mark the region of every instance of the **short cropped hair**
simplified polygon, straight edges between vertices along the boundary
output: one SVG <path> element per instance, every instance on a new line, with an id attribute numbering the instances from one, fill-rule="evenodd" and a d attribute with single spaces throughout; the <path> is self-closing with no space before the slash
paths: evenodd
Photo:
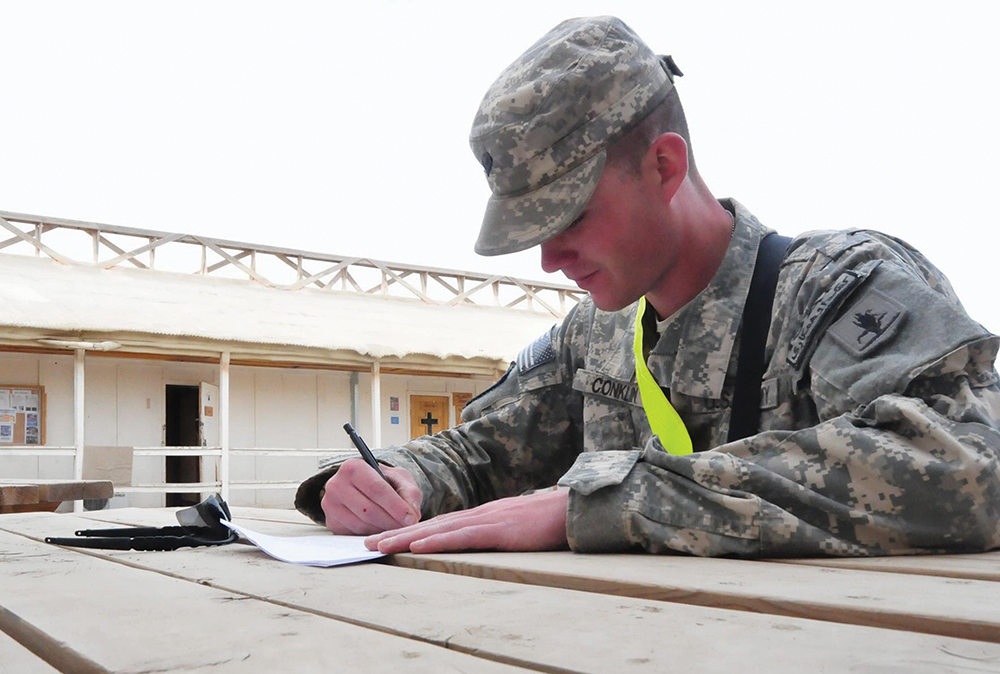
<path id="1" fill-rule="evenodd" d="M 679 96 L 676 89 L 672 89 L 662 101 L 653 108 L 651 112 L 609 145 L 607 155 L 607 163 L 633 173 L 640 172 L 642 158 L 655 139 L 664 133 L 671 132 L 678 134 L 684 139 L 687 146 L 689 174 L 698 176 L 687 122 Z"/>

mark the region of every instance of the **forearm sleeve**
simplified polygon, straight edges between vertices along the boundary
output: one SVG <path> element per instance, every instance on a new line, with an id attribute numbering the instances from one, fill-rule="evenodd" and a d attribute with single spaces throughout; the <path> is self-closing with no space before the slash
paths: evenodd
<path id="1" fill-rule="evenodd" d="M 800 431 L 767 432 L 685 458 L 666 453 L 655 436 L 641 452 L 605 452 L 581 455 L 560 483 L 570 488 L 568 536 L 574 551 L 607 552 L 638 548 L 653 552 L 673 551 L 708 556 L 771 557 L 906 554 L 937 552 L 979 552 L 1000 546 L 1000 398 L 994 369 L 984 370 L 969 358 L 983 349 L 965 349 L 950 356 L 915 380 L 905 395 L 888 393 L 850 412 Z"/>
<path id="2" fill-rule="evenodd" d="M 572 329 L 575 312 L 571 312 L 565 321 L 528 347 L 529 354 L 518 359 L 498 382 L 470 402 L 463 413 L 465 423 L 434 435 L 418 438 L 402 446 L 382 449 L 373 452 L 380 462 L 406 469 L 413 475 L 423 495 L 421 510 L 424 519 L 455 510 L 472 507 L 491 500 L 553 485 L 572 464 L 582 445 L 581 395 L 572 389 L 572 375 L 577 357 L 576 340 L 567 336 Z M 321 500 L 326 482 L 337 470 L 343 459 L 301 483 L 296 496 L 295 507 L 319 523 L 324 521 Z"/>

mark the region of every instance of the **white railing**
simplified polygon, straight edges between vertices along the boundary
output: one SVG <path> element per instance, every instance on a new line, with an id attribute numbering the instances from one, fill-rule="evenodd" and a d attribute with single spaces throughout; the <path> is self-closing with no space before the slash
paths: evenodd
<path id="1" fill-rule="evenodd" d="M 140 493 L 193 493 L 219 491 L 225 487 L 222 480 L 212 482 L 139 484 L 115 486 L 115 494 Z M 356 450 L 340 448 L 252 448 L 231 448 L 229 456 L 270 457 L 278 456 L 289 457 L 311 457 L 324 458 L 340 454 L 356 454 Z M 161 447 L 152 447 L 133 447 L 133 457 L 164 457 L 173 456 L 222 457 L 222 447 Z M 76 457 L 76 448 L 63 446 L 14 445 L 0 448 L 0 457 L 21 456 Z M 297 488 L 301 481 L 263 481 L 229 481 L 228 489 L 244 490 Z"/>
<path id="2" fill-rule="evenodd" d="M 192 493 L 225 490 L 290 489 L 297 488 L 301 481 L 229 481 L 225 486 L 222 480 L 212 482 L 140 484 L 115 488 L 116 493 Z M 326 457 L 339 454 L 356 454 L 356 450 L 340 448 L 249 448 L 230 448 L 228 456 L 309 457 Z M 133 457 L 164 457 L 173 456 L 222 457 L 222 448 L 209 446 L 171 447 L 158 447 L 133 447 Z"/>
<path id="3" fill-rule="evenodd" d="M 76 447 L 68 446 L 21 445 L 12 445 L 10 446 L 0 447 L 0 457 L 13 456 L 63 456 L 76 457 Z"/>
<path id="4" fill-rule="evenodd" d="M 155 447 L 133 447 L 133 457 L 162 457 L 173 456 L 177 457 L 190 456 L 222 457 L 222 448 L 210 446 L 169 447 L 157 446 Z"/>
<path id="5" fill-rule="evenodd" d="M 0 232 L 5 230 L 13 236 L 0 242 L 0 250 L 45 256 L 66 264 L 95 265 L 105 269 L 127 265 L 146 270 L 158 269 L 207 276 L 236 276 L 268 287 L 291 291 L 312 287 L 324 290 L 360 294 L 416 298 L 426 303 L 451 306 L 463 304 L 520 308 L 561 317 L 586 294 L 576 287 L 523 280 L 514 277 L 394 263 L 368 258 L 339 256 L 225 240 L 191 234 L 173 233 L 0 211 Z"/>

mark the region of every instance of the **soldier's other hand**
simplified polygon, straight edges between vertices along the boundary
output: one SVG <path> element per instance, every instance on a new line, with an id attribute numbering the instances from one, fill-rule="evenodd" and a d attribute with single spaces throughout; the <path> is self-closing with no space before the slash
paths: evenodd
<path id="1" fill-rule="evenodd" d="M 412 475 L 403 468 L 380 466 L 391 484 L 386 483 L 377 473 L 361 459 L 351 459 L 344 462 L 333 476 L 326 483 L 321 505 L 326 518 L 326 525 L 334 534 L 353 535 L 367 535 L 411 525 L 419 521 L 422 494 Z"/>
<path id="2" fill-rule="evenodd" d="M 407 551 L 418 553 L 477 550 L 534 551 L 567 549 L 566 529 L 568 490 L 561 489 L 497 500 L 472 509 L 445 514 L 403 529 L 391 531 L 368 537 L 365 541 L 367 548 L 389 554 Z"/>

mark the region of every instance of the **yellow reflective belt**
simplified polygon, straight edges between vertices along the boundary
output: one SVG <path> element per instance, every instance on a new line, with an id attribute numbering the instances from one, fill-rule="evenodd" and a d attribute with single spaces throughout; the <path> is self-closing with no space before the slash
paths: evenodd
<path id="1" fill-rule="evenodd" d="M 640 297 L 635 324 L 634 352 L 637 380 L 643 407 L 653 433 L 657 435 L 666 451 L 675 455 L 681 456 L 693 453 L 692 442 L 683 422 L 650 372 L 647 366 L 643 346 L 642 320 L 646 307 L 645 297 Z"/>

